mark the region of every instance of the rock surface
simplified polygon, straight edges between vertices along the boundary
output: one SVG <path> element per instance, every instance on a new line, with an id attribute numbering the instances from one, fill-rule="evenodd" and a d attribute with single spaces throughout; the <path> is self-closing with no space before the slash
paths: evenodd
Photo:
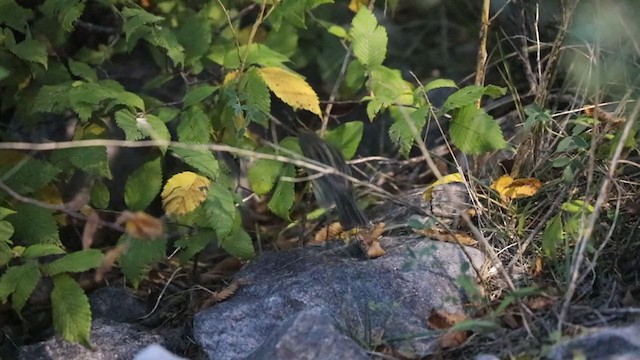
<path id="1" fill-rule="evenodd" d="M 93 292 L 89 298 L 93 317 L 100 317 L 119 322 L 123 322 L 130 323 L 135 322 L 145 315 L 146 311 L 145 303 L 126 289 L 119 287 L 103 287 Z"/>
<path id="2" fill-rule="evenodd" d="M 115 322 L 111 320 L 97 318 L 93 321 L 91 333 L 91 342 L 94 349 L 87 349 L 80 345 L 67 342 L 55 337 L 43 342 L 19 348 L 19 359 L 26 360 L 84 360 L 88 359 L 97 360 L 126 359 L 133 359 L 137 353 L 149 345 L 155 343 L 164 344 L 165 340 L 161 336 L 149 334 L 144 330 L 134 325 Z"/>
<path id="3" fill-rule="evenodd" d="M 322 330 L 331 333 L 336 327 L 356 342 L 368 347 L 384 343 L 405 351 L 426 355 L 434 349 L 436 339 L 432 331 L 426 327 L 427 319 L 433 308 L 448 311 L 462 311 L 463 293 L 456 283 L 464 264 L 468 264 L 467 257 L 458 245 L 433 241 L 414 235 L 381 238 L 381 243 L 388 254 L 375 259 L 365 259 L 356 244 L 329 248 L 309 246 L 282 252 L 265 253 L 235 276 L 249 283 L 239 289 L 233 297 L 199 313 L 194 320 L 194 337 L 209 358 L 220 360 L 245 358 L 258 349 L 264 354 L 275 354 L 281 342 L 269 340 L 284 322 L 293 322 L 289 329 L 296 329 L 295 323 L 300 320 L 300 312 L 315 308 L 323 309 L 335 327 L 321 326 Z M 483 261 L 482 253 L 476 249 L 469 248 L 465 250 L 470 255 L 475 266 L 480 267 Z M 291 338 L 304 335 L 304 330 L 299 335 L 288 333 Z M 315 357 L 294 357 L 293 359 L 312 359 Z"/>
<path id="4" fill-rule="evenodd" d="M 580 359 L 625 360 L 640 359 L 640 324 L 630 326 L 600 329 L 591 334 L 579 337 L 557 345 L 553 348 L 549 356 L 549 360 L 574 359 Z"/>

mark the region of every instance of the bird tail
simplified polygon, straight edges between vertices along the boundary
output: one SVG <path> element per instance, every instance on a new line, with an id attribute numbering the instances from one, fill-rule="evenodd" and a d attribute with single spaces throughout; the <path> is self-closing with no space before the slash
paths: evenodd
<path id="1" fill-rule="evenodd" d="M 336 194 L 335 203 L 339 220 L 343 228 L 346 230 L 358 227 L 359 228 L 365 228 L 368 224 L 368 220 L 359 208 L 352 194 L 348 193 L 337 192 Z"/>

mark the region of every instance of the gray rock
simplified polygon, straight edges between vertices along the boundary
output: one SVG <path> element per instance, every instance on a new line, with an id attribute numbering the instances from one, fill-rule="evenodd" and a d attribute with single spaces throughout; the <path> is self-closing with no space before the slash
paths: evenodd
<path id="1" fill-rule="evenodd" d="M 55 337 L 41 343 L 20 347 L 19 352 L 19 359 L 28 360 L 84 360 L 88 359 L 95 360 L 128 359 L 133 359 L 137 353 L 150 344 L 157 343 L 164 344 L 164 339 L 160 336 L 148 334 L 135 325 L 120 323 L 105 319 L 95 319 L 92 325 L 91 336 L 92 350 L 77 344 L 67 342 Z"/>
<path id="2" fill-rule="evenodd" d="M 447 311 L 462 311 L 463 293 L 455 281 L 468 259 L 457 245 L 427 240 L 419 236 L 384 238 L 380 241 L 387 254 L 375 259 L 365 259 L 356 246 L 328 249 L 309 246 L 282 252 L 266 253 L 244 268 L 237 276 L 250 283 L 239 289 L 233 297 L 195 315 L 193 335 L 209 358 L 219 360 L 244 358 L 259 348 L 280 325 L 303 310 L 319 307 L 325 309 L 341 326 L 344 333 L 364 346 L 386 343 L 402 350 L 424 355 L 430 354 L 436 345 L 434 333 L 425 326 L 431 310 L 435 308 Z M 476 267 L 482 266 L 483 257 L 479 250 L 467 249 Z"/>
<path id="3" fill-rule="evenodd" d="M 186 360 L 183 358 L 175 355 L 167 350 L 162 346 L 158 344 L 152 344 L 143 349 L 140 353 L 137 354 L 133 360 Z"/>
<path id="4" fill-rule="evenodd" d="M 345 359 L 356 360 L 368 360 L 369 356 L 362 350 L 358 344 L 338 330 L 332 317 L 320 307 L 302 311 L 291 317 L 273 332 L 262 345 L 246 359 L 251 360 L 289 360 L 293 359 L 308 360 L 341 360 Z"/>
<path id="5" fill-rule="evenodd" d="M 636 360 L 640 359 L 640 324 L 635 324 L 630 326 L 615 328 L 606 328 L 600 329 L 593 333 L 570 340 L 553 347 L 548 358 L 554 360 L 581 358 L 591 359 L 614 360 Z"/>
<path id="6" fill-rule="evenodd" d="M 118 287 L 103 287 L 95 291 L 90 295 L 89 299 L 93 316 L 98 317 L 106 318 L 114 321 L 131 323 L 136 321 L 145 315 L 146 309 L 145 303 L 138 298 L 126 289 Z"/>

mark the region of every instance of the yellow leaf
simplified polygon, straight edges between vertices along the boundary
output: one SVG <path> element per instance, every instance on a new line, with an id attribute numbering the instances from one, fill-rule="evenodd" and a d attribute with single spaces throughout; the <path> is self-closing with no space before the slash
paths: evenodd
<path id="1" fill-rule="evenodd" d="M 424 192 L 423 195 L 424 200 L 427 201 L 431 200 L 432 196 L 433 189 L 437 186 L 445 184 L 457 182 L 461 183 L 464 182 L 462 174 L 458 173 L 452 173 L 454 174 L 449 174 L 436 181 L 427 187 Z"/>
<path id="2" fill-rule="evenodd" d="M 348 7 L 351 11 L 356 12 L 358 12 L 361 7 L 369 5 L 370 1 L 371 0 L 351 0 L 349 5 Z"/>
<path id="3" fill-rule="evenodd" d="M 239 74 L 239 70 L 235 70 L 225 75 L 223 82 L 223 85 L 225 85 L 236 78 Z"/>
<path id="4" fill-rule="evenodd" d="M 258 70 L 261 76 L 271 91 L 284 102 L 291 106 L 295 109 L 300 108 L 307 110 L 319 116 L 321 115 L 318 98 L 316 93 L 306 81 L 298 75 L 288 71 L 275 67 L 267 67 Z"/>
<path id="5" fill-rule="evenodd" d="M 542 186 L 540 180 L 533 178 L 526 178 L 514 179 L 507 175 L 504 175 L 497 180 L 490 186 L 502 197 L 508 199 L 515 199 L 533 196 Z"/>
<path id="6" fill-rule="evenodd" d="M 192 172 L 183 172 L 175 175 L 169 179 L 165 185 L 161 194 L 163 208 L 168 215 L 183 215 L 194 210 L 206 199 L 208 187 L 210 182 L 207 178 Z"/>

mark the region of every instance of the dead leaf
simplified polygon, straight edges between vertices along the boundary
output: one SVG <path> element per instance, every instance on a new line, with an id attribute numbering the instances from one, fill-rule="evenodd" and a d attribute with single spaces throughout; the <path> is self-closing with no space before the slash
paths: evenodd
<path id="1" fill-rule="evenodd" d="M 366 254 L 369 259 L 373 259 L 382 256 L 386 253 L 380 244 L 379 240 L 384 231 L 385 223 L 378 223 L 374 228 L 368 231 L 364 230 L 359 231 L 356 237 L 358 239 L 358 243 L 362 251 Z"/>
<path id="2" fill-rule="evenodd" d="M 431 313 L 428 320 L 428 326 L 437 330 L 443 330 L 448 329 L 461 322 L 468 319 L 467 315 L 463 313 L 451 313 L 434 309 Z M 440 347 L 444 349 L 460 346 L 462 344 L 468 339 L 468 335 L 466 331 L 447 331 L 440 336 Z"/>
<path id="3" fill-rule="evenodd" d="M 531 276 L 536 277 L 540 276 L 542 274 L 543 264 L 543 259 L 541 256 L 537 256 L 532 266 L 531 267 L 530 272 Z"/>
<path id="4" fill-rule="evenodd" d="M 433 238 L 437 240 L 447 242 L 465 245 L 468 246 L 475 246 L 478 242 L 471 236 L 466 233 L 458 231 L 451 231 L 451 232 L 444 230 L 431 228 L 429 229 L 423 229 L 415 230 L 416 233 Z"/>
<path id="5" fill-rule="evenodd" d="M 104 254 L 101 265 L 96 269 L 95 276 L 95 281 L 100 282 L 103 280 L 104 276 L 113 266 L 118 258 L 128 250 L 129 244 L 123 243 L 108 251 Z"/>
<path id="6" fill-rule="evenodd" d="M 217 292 L 213 292 L 211 296 L 201 305 L 200 310 L 208 308 L 219 302 L 226 300 L 235 294 L 236 291 L 242 286 L 248 284 L 248 281 L 242 279 L 232 281 L 228 286 Z"/>
<path id="7" fill-rule="evenodd" d="M 368 6 L 370 2 L 370 0 L 351 0 L 348 7 L 352 12 L 356 13 L 358 12 L 360 8 Z"/>
<path id="8" fill-rule="evenodd" d="M 456 182 L 460 183 L 464 182 L 462 174 L 458 173 L 452 173 L 454 174 L 449 174 L 436 181 L 430 185 L 426 187 L 424 192 L 423 197 L 425 201 L 431 201 L 433 189 L 437 186 Z"/>
<path id="9" fill-rule="evenodd" d="M 99 216 L 96 211 L 91 211 L 85 223 L 82 236 L 82 246 L 83 250 L 89 249 L 93 243 L 94 237 L 100 225 L 100 220 Z"/>
<path id="10" fill-rule="evenodd" d="M 342 226 L 339 222 L 335 222 L 327 226 L 322 228 L 315 234 L 314 239 L 311 243 L 314 244 L 321 244 L 329 240 L 337 237 L 344 231 Z"/>
<path id="11" fill-rule="evenodd" d="M 125 232 L 132 237 L 142 239 L 152 239 L 160 237 L 164 234 L 164 226 L 162 221 L 142 211 L 136 212 L 125 211 L 116 219 L 116 224 L 120 225 L 124 224 Z"/>
<path id="12" fill-rule="evenodd" d="M 541 188 L 542 184 L 537 178 L 526 178 L 514 179 L 507 175 L 503 175 L 491 184 L 491 188 L 495 190 L 504 199 L 515 199 L 533 196 Z"/>

